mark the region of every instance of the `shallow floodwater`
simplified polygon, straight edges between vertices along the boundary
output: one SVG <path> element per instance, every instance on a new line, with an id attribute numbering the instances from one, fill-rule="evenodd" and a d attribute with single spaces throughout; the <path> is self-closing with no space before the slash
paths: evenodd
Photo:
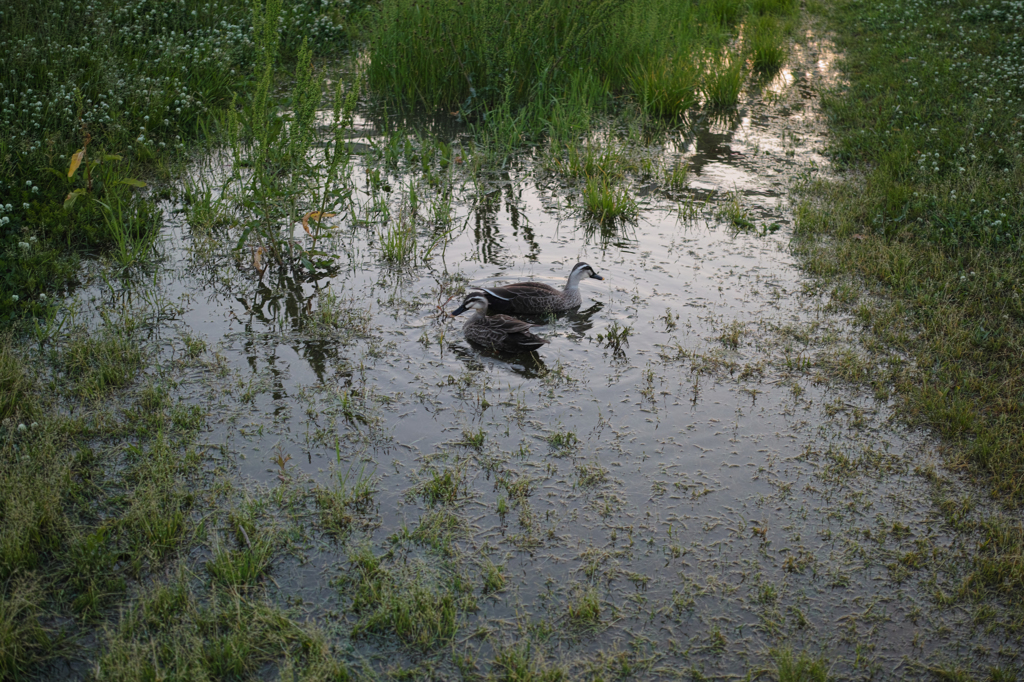
<path id="1" fill-rule="evenodd" d="M 796 48 L 790 66 L 770 84 L 750 87 L 735 119 L 708 123 L 658 141 L 662 159 L 690 164 L 688 187 L 676 191 L 639 178 L 629 188 L 640 205 L 639 221 L 610 230 L 590 229 L 577 208 L 579 188 L 524 158 L 492 172 L 454 166 L 454 238 L 424 261 L 396 268 L 380 258 L 379 227 L 340 216 L 327 250 L 338 254 L 336 274 L 299 284 L 269 271 L 261 280 L 248 260 L 230 251 L 238 235 L 195 235 L 182 211 L 167 203 L 165 259 L 154 279 L 165 303 L 160 324 L 168 358 L 182 354 L 183 338 L 205 340 L 204 362 L 179 384 L 183 397 L 210 410 L 206 450 L 214 466 L 253 498 L 274 499 L 275 489 L 339 485 L 339 478 L 374 480 L 376 506 L 340 541 L 317 530 L 315 507 L 305 516 L 309 534 L 274 564 L 268 592 L 338 626 L 340 649 L 377 671 L 418 663 L 423 656 L 380 638 L 345 639 L 346 628 L 358 620 L 337 580 L 351 570 L 350 554 L 362 546 L 381 556 L 437 509 L 422 491 L 436 473 L 452 470 L 463 483 L 450 509 L 463 523 L 455 545 L 466 564 L 486 557 L 504 570 L 507 585 L 459 616 L 462 629 L 449 653 L 432 653 L 437 679 L 449 679 L 451 651 L 471 653 L 484 673 L 495 649 L 529 636 L 542 643 L 545 660 L 591 678 L 741 677 L 766 665 L 768 649 L 782 646 L 827 657 L 837 678 L 903 679 L 928 676 L 928 666 L 956 660 L 974 666 L 1016 660 L 1018 643 L 973 626 L 970 612 L 943 608 L 935 596 L 953 579 L 946 561 L 911 566 L 902 559 L 927 546 L 953 557 L 961 540 L 947 535 L 930 501 L 930 483 L 919 473 L 937 465 L 934 440 L 890 421 L 888 406 L 828 370 L 868 362 L 852 325 L 834 311 L 788 250 L 793 221 L 787 194 L 794 177 L 825 167 L 815 90 L 833 76 L 828 45 L 812 40 Z M 581 309 L 535 329 L 551 342 L 535 356 L 499 356 L 468 346 L 450 312 L 462 287 L 535 278 L 559 286 L 576 261 L 589 262 L 605 280 L 585 280 Z M 598 596 L 601 615 L 582 623 L 568 613 L 581 594 Z M 134 294 L 98 283 L 85 291 L 104 304 L 119 303 Z M 326 332 L 308 321 L 329 306 L 343 321 Z M 738 232 L 722 214 L 739 205 L 755 229 Z M 431 566 L 443 560 L 425 546 L 402 559 Z M 362 119 L 363 143 L 372 144 L 377 135 L 369 119 Z M 216 175 L 219 165 L 212 159 L 194 172 Z M 396 201 L 407 172 L 392 173 Z M 356 158 L 355 179 L 369 159 Z"/>

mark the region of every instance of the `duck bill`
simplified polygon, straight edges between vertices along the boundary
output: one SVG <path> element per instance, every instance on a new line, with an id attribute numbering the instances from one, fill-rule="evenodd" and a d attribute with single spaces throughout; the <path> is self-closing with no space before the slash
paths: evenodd
<path id="1" fill-rule="evenodd" d="M 604 281 L 604 278 L 596 273 L 590 275 L 590 279 L 591 278 L 595 279 Z"/>
<path id="2" fill-rule="evenodd" d="M 464 312 L 468 309 L 466 305 L 464 304 L 459 306 L 456 310 L 455 310 L 450 314 L 454 317 L 459 315 Z"/>

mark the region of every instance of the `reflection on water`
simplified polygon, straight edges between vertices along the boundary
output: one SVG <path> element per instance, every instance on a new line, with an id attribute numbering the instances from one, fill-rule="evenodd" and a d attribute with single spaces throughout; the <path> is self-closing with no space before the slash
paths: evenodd
<path id="1" fill-rule="evenodd" d="M 461 613 L 458 646 L 487 659 L 496 643 L 549 627 L 549 653 L 577 669 L 616 651 L 643 680 L 678 675 L 740 678 L 764 663 L 769 646 L 825 653 L 837 678 L 899 679 L 907 669 L 958 655 L 983 665 L 1017 643 L 1012 636 L 973 627 L 970 615 L 937 609 L 932 595 L 950 579 L 938 570 L 901 571 L 899 558 L 924 547 L 939 554 L 956 542 L 935 524 L 925 481 L 913 472 L 930 461 L 930 440 L 887 422 L 887 404 L 828 378 L 829 362 L 855 362 L 854 331 L 840 319 L 824 316 L 787 247 L 791 216 L 783 200 L 792 175 L 822 161 L 822 136 L 805 83 L 817 83 L 835 56 L 816 42 L 795 48 L 790 71 L 749 91 L 735 115 L 650 140 L 667 161 L 690 164 L 689 188 L 670 192 L 648 178 L 630 188 L 644 202 L 636 225 L 604 225 L 582 221 L 572 209 L 580 189 L 523 164 L 491 174 L 452 164 L 455 225 L 467 225 L 426 262 L 384 266 L 375 229 L 343 221 L 330 239 L 337 269 L 298 276 L 259 276 L 231 259 L 229 247 L 204 247 L 178 214 L 170 219 L 169 263 L 191 262 L 184 272 L 164 272 L 164 296 L 185 302 L 163 323 L 205 338 L 217 359 L 183 391 L 214 410 L 206 443 L 231 458 L 238 483 L 258 497 L 288 484 L 270 458 L 283 452 L 293 455 L 292 485 L 336 485 L 337 472 L 372 463 L 378 489 L 372 519 L 341 542 L 321 537 L 314 511 L 289 509 L 306 526 L 300 560 L 275 562 L 273 595 L 308 605 L 313 619 L 344 612 L 350 603 L 334 581 L 350 572 L 349 555 L 357 546 L 427 567 L 443 560 L 436 550 L 405 541 L 438 510 L 418 492 L 433 471 L 447 467 L 465 476 L 465 494 L 450 509 L 464 529 L 456 543 L 468 570 L 484 556 L 504 568 L 506 587 L 479 600 L 478 611 Z M 585 284 L 582 309 L 536 321 L 550 343 L 538 353 L 508 356 L 473 348 L 462 339 L 461 324 L 438 314 L 468 283 L 535 278 L 563 284 L 567 268 L 581 259 L 594 265 L 606 279 Z M 336 618 L 342 650 L 384 657 L 367 665 L 381 669 L 420 658 L 384 643 L 344 639 L 351 622 Z M 753 224 L 778 223 L 784 229 L 766 236 L 728 230 L 715 211 L 726 192 L 736 195 Z M 592 590 L 601 608 L 597 627 L 573 629 L 566 608 L 581 590 Z M 363 144 L 394 121 L 369 113 L 359 123 Z M 399 188 L 412 186 L 402 170 L 386 180 Z M 422 224 L 416 239 L 428 244 L 435 227 Z M 466 131 L 437 124 L 450 141 Z"/>

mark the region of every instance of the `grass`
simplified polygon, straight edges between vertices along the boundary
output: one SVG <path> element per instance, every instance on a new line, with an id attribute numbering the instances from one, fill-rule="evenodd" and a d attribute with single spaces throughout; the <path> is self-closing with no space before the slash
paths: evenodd
<path id="1" fill-rule="evenodd" d="M 452 111 L 477 126 L 484 146 L 508 150 L 545 135 L 562 142 L 574 140 L 588 128 L 593 117 L 608 111 L 612 93 L 626 93 L 624 101 L 650 119 L 678 123 L 698 104 L 703 86 L 716 93 L 714 106 L 730 106 L 738 78 L 742 82 L 742 60 L 732 58 L 713 80 L 702 86 L 701 65 L 704 54 L 718 54 L 732 41 L 749 5 L 738 0 L 703 0 L 681 3 L 664 0 L 644 0 L 623 5 L 596 0 L 568 4 L 545 0 L 538 2 L 518 0 L 510 5 L 483 0 L 432 0 L 426 4 L 408 0 L 383 1 L 370 40 L 369 84 L 398 108 Z M 757 22 L 792 16 L 796 10 L 792 2 L 756 2 Z M 766 40 L 772 31 L 762 30 L 757 34 Z"/>
<path id="2" fill-rule="evenodd" d="M 762 15 L 751 20 L 745 28 L 748 32 L 745 45 L 750 55 L 750 59 L 754 72 L 763 75 L 771 75 L 778 71 L 785 62 L 788 52 L 786 44 L 788 39 L 783 27 L 775 17 L 770 15 Z"/>
<path id="3" fill-rule="evenodd" d="M 601 224 L 613 224 L 621 222 L 635 222 L 638 215 L 638 207 L 626 187 L 618 187 L 605 177 L 596 176 L 588 178 L 582 192 L 584 215 Z"/>
<path id="4" fill-rule="evenodd" d="M 820 657 L 815 657 L 805 652 L 794 653 L 791 649 L 785 648 L 771 650 L 770 655 L 775 667 L 775 679 L 779 682 L 827 682 L 829 678 L 829 668 L 827 659 Z"/>
<path id="5" fill-rule="evenodd" d="M 135 178 L 164 173 L 192 142 L 220 139 L 225 114 L 254 92 L 253 4 L 239 0 L 220 0 L 157 11 L 142 0 L 124 3 L 111 0 L 89 0 L 70 4 L 56 0 L 45 0 L 30 7 L 12 6 L 0 14 L 0 67 L 5 75 L 0 90 L 0 245 L 5 275 L 0 278 L 0 320 L 9 323 L 28 317 L 39 317 L 73 279 L 79 256 L 109 251 L 123 266 L 147 259 L 159 219 L 154 197 L 139 195 L 134 188 L 145 184 Z M 321 56 L 345 49 L 362 5 L 295 0 L 279 25 L 281 62 L 296 60 L 303 36 Z M 210 225 L 223 221 L 213 213 L 191 215 Z"/>
<path id="6" fill-rule="evenodd" d="M 353 637 L 369 635 L 394 635 L 413 648 L 426 652 L 452 643 L 459 626 L 460 613 L 476 609 L 476 600 L 469 591 L 469 586 L 456 575 L 443 579 L 421 564 L 389 566 L 364 548 L 352 557 L 354 576 L 351 581 L 352 609 L 360 618 L 353 631 Z"/>
<path id="7" fill-rule="evenodd" d="M 848 84 L 825 95 L 823 102 L 831 129 L 830 152 L 836 166 L 848 174 L 838 181 L 808 180 L 798 209 L 795 246 L 807 268 L 839 289 L 852 280 L 875 296 L 839 295 L 836 305 L 850 310 L 870 343 L 906 360 L 873 372 L 872 391 L 891 402 L 904 420 L 942 436 L 946 466 L 971 476 L 1005 507 L 1018 508 L 1024 501 L 1024 356 L 1018 351 L 1024 342 L 1024 244 L 1019 227 L 1024 223 L 1024 135 L 1020 124 L 1024 111 L 1019 72 L 1024 65 L 1024 18 L 990 3 L 917 6 L 908 12 L 899 4 L 840 1 L 827 10 L 826 19 L 837 31 L 837 46 L 846 56 L 841 65 Z M 1020 560 L 1024 542 L 1019 520 L 997 509 L 967 513 L 936 476 L 936 505 L 948 525 L 975 538 L 968 565 L 941 599 L 1020 604 L 1024 591 Z M 904 578 L 921 564 L 912 552 L 891 569 Z"/>
<path id="8" fill-rule="evenodd" d="M 700 93 L 704 100 L 705 106 L 713 110 L 721 111 L 730 109 L 736 106 L 746 78 L 745 67 L 745 60 L 741 55 L 730 52 L 726 54 L 718 55 L 707 65 L 700 86 Z"/>
<path id="9" fill-rule="evenodd" d="M 808 200 L 799 210 L 797 227 L 805 263 L 814 273 L 835 279 L 854 272 L 888 296 L 886 304 L 860 307 L 863 328 L 914 361 L 912 366 L 895 367 L 886 379 L 894 388 L 903 417 L 936 430 L 953 446 L 951 464 L 968 467 L 1008 504 L 1024 503 L 1024 412 L 1019 407 L 1024 387 L 1024 360 L 1017 350 L 1024 341 L 1024 271 L 1019 226 L 1024 218 L 1024 153 L 1019 121 L 1024 112 L 1021 95 L 1003 73 L 1021 62 L 1020 19 L 991 12 L 987 7 L 928 6 L 907 17 L 888 2 L 867 10 L 858 2 L 839 2 L 828 19 L 854 28 L 840 40 L 851 85 L 824 99 L 833 132 L 830 150 L 836 163 L 855 172 L 856 179 L 808 184 Z M 817 239 L 825 234 L 836 240 L 830 248 Z"/>

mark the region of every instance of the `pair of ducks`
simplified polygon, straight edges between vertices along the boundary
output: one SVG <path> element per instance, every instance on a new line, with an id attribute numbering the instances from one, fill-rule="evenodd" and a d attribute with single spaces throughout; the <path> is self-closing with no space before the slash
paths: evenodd
<path id="1" fill-rule="evenodd" d="M 541 338 L 528 330 L 535 325 L 512 317 L 504 313 L 534 314 L 561 313 L 580 307 L 581 301 L 579 283 L 586 277 L 603 280 L 589 264 L 579 262 L 572 269 L 564 289 L 560 291 L 546 284 L 531 281 L 515 283 L 504 287 L 483 288 L 469 293 L 461 305 L 451 314 L 456 317 L 467 310 L 474 310 L 474 315 L 464 324 L 464 334 L 467 341 L 496 351 L 513 352 L 533 351 L 548 343 L 548 339 Z M 500 314 L 487 316 L 489 310 Z"/>

